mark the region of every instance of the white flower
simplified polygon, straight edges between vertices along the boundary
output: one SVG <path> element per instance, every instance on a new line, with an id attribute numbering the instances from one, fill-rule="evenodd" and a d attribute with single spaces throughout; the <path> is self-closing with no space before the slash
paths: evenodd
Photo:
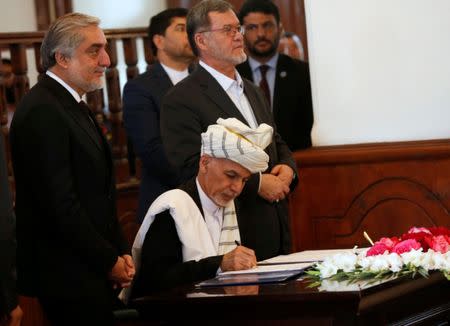
<path id="1" fill-rule="evenodd" d="M 349 252 L 345 252 L 347 253 L 339 253 L 335 255 L 334 254 L 331 258 L 332 263 L 336 266 L 338 270 L 342 270 L 345 272 L 349 272 L 355 269 L 355 266 L 357 262 L 357 256 L 355 253 Z"/>
<path id="2" fill-rule="evenodd" d="M 382 255 L 373 256 L 372 255 L 373 259 L 370 266 L 369 265 L 369 270 L 373 272 L 377 272 L 385 270 L 389 270 L 389 262 L 387 258 L 388 255 L 384 254 Z"/>
<path id="3" fill-rule="evenodd" d="M 402 253 L 401 256 L 405 265 L 411 264 L 413 266 L 417 267 L 421 266 L 422 250 L 422 248 L 415 250 L 414 249 L 408 252 Z"/>
<path id="4" fill-rule="evenodd" d="M 337 273 L 338 269 L 330 260 L 326 260 L 322 263 L 317 265 L 318 270 L 320 271 L 321 277 L 322 278 L 327 278 Z"/>
<path id="5" fill-rule="evenodd" d="M 399 272 L 403 267 L 403 261 L 401 258 L 401 256 L 395 253 L 391 253 L 386 256 L 386 259 L 389 265 L 389 269 L 393 272 Z"/>

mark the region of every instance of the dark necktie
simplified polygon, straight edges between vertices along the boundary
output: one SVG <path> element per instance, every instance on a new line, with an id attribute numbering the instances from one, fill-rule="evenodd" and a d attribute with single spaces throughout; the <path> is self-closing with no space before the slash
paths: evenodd
<path id="1" fill-rule="evenodd" d="M 90 109 L 88 105 L 83 101 L 80 101 L 79 104 L 83 112 L 83 114 L 88 123 L 91 132 L 98 144 L 101 144 L 101 137 L 94 121 L 95 117 L 93 113 Z"/>
<path id="2" fill-rule="evenodd" d="M 270 91 L 267 79 L 266 78 L 266 74 L 269 68 L 269 66 L 267 65 L 260 65 L 259 70 L 260 68 L 261 76 L 261 80 L 259 85 L 260 87 L 263 91 L 268 101 L 269 105 L 271 105 L 271 98 Z"/>

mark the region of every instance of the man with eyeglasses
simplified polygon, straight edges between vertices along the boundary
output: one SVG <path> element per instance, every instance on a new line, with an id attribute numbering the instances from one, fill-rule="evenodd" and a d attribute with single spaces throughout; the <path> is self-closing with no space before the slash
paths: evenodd
<path id="1" fill-rule="evenodd" d="M 262 88 L 271 107 L 276 125 L 280 134 L 292 151 L 304 149 L 311 146 L 311 131 L 313 123 L 313 116 L 309 70 L 308 64 L 299 60 L 293 59 L 287 55 L 277 53 L 282 29 L 278 7 L 272 1 L 264 0 L 246 0 L 242 6 L 238 16 L 241 23 L 245 28 L 244 39 L 248 56 L 248 60 L 236 67 L 241 75 L 253 81 Z"/>
<path id="2" fill-rule="evenodd" d="M 269 106 L 259 88 L 247 80 L 241 78 L 235 67 L 246 60 L 243 41 L 243 30 L 230 4 L 221 0 L 203 0 L 190 10 L 187 17 L 187 29 L 189 41 L 194 52 L 200 59 L 198 68 L 188 77 L 172 88 L 163 99 L 161 114 L 161 128 L 163 144 L 170 162 L 180 171 L 183 182 L 194 177 L 199 165 L 201 139 L 200 135 L 219 118 L 236 118 L 253 129 L 263 122 L 273 127 L 274 123 Z M 296 184 L 296 166 L 288 147 L 275 130 L 271 144 L 264 150 L 270 157 L 269 168 L 262 173 L 252 174 L 236 201 L 242 245 L 254 250 L 259 260 L 290 252 L 290 240 L 288 210 L 285 198 Z"/>

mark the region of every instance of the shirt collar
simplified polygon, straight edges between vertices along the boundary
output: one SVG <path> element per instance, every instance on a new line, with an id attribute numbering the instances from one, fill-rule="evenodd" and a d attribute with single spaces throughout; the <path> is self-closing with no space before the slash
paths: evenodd
<path id="1" fill-rule="evenodd" d="M 166 72 L 170 79 L 174 85 L 189 75 L 189 72 L 187 68 L 184 70 L 180 71 L 169 67 L 160 62 L 161 65 Z"/>
<path id="2" fill-rule="evenodd" d="M 205 213 L 211 216 L 215 216 L 216 212 L 221 209 L 223 208 L 221 207 L 216 205 L 206 194 L 203 190 L 198 180 L 198 178 L 196 178 L 196 183 L 199 194 L 200 199 L 202 206 L 203 209 Z"/>
<path id="3" fill-rule="evenodd" d="M 263 64 L 249 56 L 248 58 L 248 62 L 253 72 L 257 70 Z M 270 60 L 265 63 L 263 63 L 271 68 L 276 69 L 276 67 L 279 55 L 277 52 Z"/>
<path id="4" fill-rule="evenodd" d="M 241 77 L 236 69 L 235 68 L 235 72 L 236 80 L 232 79 L 213 68 L 201 60 L 200 59 L 199 64 L 213 76 L 224 90 L 227 91 L 233 86 L 233 82 L 237 86 L 243 91 L 243 82 Z"/>
<path id="5" fill-rule="evenodd" d="M 47 70 L 46 73 L 48 76 L 52 78 L 59 83 L 65 88 L 69 91 L 69 92 L 74 98 L 77 102 L 80 102 L 82 99 L 80 95 L 71 87 L 58 76 L 49 70 Z"/>

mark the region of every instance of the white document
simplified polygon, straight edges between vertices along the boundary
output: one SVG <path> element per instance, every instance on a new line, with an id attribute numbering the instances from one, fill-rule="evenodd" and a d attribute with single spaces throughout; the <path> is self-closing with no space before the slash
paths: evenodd
<path id="1" fill-rule="evenodd" d="M 327 257 L 342 252 L 354 252 L 352 251 L 361 252 L 367 249 L 362 248 L 360 249 L 338 249 L 316 250 L 310 250 L 298 252 L 287 255 L 281 255 L 262 261 L 258 262 L 258 266 L 252 269 L 235 271 L 223 272 L 218 275 L 242 274 L 255 273 L 263 273 L 287 271 L 302 270 L 324 260 Z"/>

